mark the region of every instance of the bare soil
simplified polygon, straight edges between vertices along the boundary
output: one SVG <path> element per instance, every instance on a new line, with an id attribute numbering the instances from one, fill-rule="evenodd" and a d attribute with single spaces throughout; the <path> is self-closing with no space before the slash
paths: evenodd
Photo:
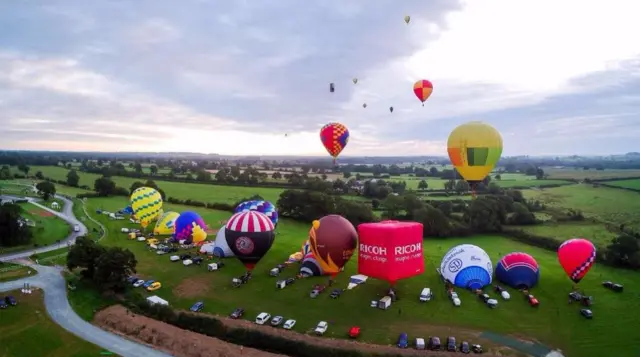
<path id="1" fill-rule="evenodd" d="M 248 348 L 243 348 L 217 339 L 175 327 L 143 316 L 133 314 L 121 305 L 114 305 L 95 314 L 94 323 L 104 329 L 119 333 L 129 338 L 151 345 L 180 357 L 230 356 L 252 356 L 259 357 L 284 356 Z M 309 344 L 350 350 L 355 349 L 371 352 L 386 353 L 392 353 L 405 356 L 425 356 L 425 351 L 410 349 L 401 350 L 395 347 L 371 344 L 341 339 L 323 338 L 266 326 L 260 326 L 246 320 L 236 320 L 215 316 L 229 327 L 249 329 L 257 329 L 265 333 L 295 341 L 303 341 Z M 504 351 L 488 352 L 482 354 L 486 357 L 499 357 L 511 354 L 505 348 Z M 450 352 L 430 352 L 428 356 L 451 356 Z M 217 351 L 218 355 L 212 355 L 211 351 Z"/>
<path id="2" fill-rule="evenodd" d="M 201 296 L 206 295 L 210 289 L 211 281 L 204 277 L 195 277 L 193 278 L 185 279 L 177 286 L 172 291 L 175 296 L 185 298 L 189 298 Z"/>

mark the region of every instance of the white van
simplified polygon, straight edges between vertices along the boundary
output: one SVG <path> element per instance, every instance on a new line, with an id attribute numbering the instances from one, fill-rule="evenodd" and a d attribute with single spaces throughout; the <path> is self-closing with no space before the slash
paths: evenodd
<path id="1" fill-rule="evenodd" d="M 73 228 L 74 232 L 80 232 L 80 226 L 76 224 Z"/>
<path id="2" fill-rule="evenodd" d="M 183 265 L 185 266 L 189 266 L 193 264 L 193 261 L 190 259 L 185 259 L 187 260 L 183 260 Z"/>
<path id="3" fill-rule="evenodd" d="M 384 296 L 383 298 L 378 301 L 378 308 L 387 310 L 391 305 L 392 301 L 392 298 L 389 296 Z"/>
<path id="4" fill-rule="evenodd" d="M 421 302 L 425 302 L 430 301 L 432 297 L 432 293 L 430 288 L 423 288 L 419 296 L 419 301 Z"/>
<path id="5" fill-rule="evenodd" d="M 416 349 L 420 350 L 424 350 L 425 348 L 425 340 L 422 338 L 416 338 L 415 345 Z"/>

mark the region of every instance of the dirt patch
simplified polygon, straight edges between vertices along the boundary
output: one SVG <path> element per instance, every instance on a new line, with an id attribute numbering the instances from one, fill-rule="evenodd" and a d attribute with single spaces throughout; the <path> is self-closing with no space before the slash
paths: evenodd
<path id="1" fill-rule="evenodd" d="M 143 316 L 133 314 L 122 306 L 118 305 L 106 308 L 95 315 L 94 324 L 104 329 L 148 345 L 177 357 L 234 357 L 238 356 L 249 357 L 287 357 L 284 355 L 280 355 L 231 344 L 217 339 L 181 329 Z"/>
<path id="2" fill-rule="evenodd" d="M 45 210 L 32 210 L 28 212 L 31 214 L 31 215 L 43 217 L 51 217 L 55 215 Z"/>
<path id="3" fill-rule="evenodd" d="M 172 291 L 175 296 L 185 298 L 190 298 L 195 297 L 202 296 L 209 292 L 211 286 L 211 282 L 209 278 L 203 277 L 195 277 L 193 278 L 185 279 L 177 286 Z"/>

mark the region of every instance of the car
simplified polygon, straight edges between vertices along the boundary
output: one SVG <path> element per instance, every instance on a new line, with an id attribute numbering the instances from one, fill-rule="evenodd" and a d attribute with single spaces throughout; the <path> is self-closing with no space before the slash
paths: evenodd
<path id="1" fill-rule="evenodd" d="M 591 310 L 589 309 L 581 309 L 580 312 L 581 315 L 587 319 L 591 319 L 593 318 L 593 314 Z"/>
<path id="2" fill-rule="evenodd" d="M 5 309 L 9 306 L 8 305 L 5 300 L 5 298 L 1 298 L 0 301 L 0 309 Z"/>
<path id="3" fill-rule="evenodd" d="M 170 261 L 172 262 L 176 262 L 180 261 L 179 256 L 175 255 L 173 255 L 170 257 Z"/>
<path id="4" fill-rule="evenodd" d="M 490 299 L 490 296 L 487 294 L 480 294 L 482 295 L 478 295 L 481 300 L 485 303 Z"/>
<path id="5" fill-rule="evenodd" d="M 472 348 L 471 348 L 474 353 L 479 354 L 483 353 L 483 349 L 481 345 L 477 344 L 472 345 Z"/>
<path id="6" fill-rule="evenodd" d="M 624 289 L 623 285 L 621 284 L 612 284 L 614 285 L 610 288 L 614 291 L 617 292 L 622 292 Z"/>
<path id="7" fill-rule="evenodd" d="M 296 320 L 292 319 L 286 320 L 283 326 L 284 329 L 290 330 L 295 326 L 296 322 Z"/>
<path id="8" fill-rule="evenodd" d="M 167 251 L 169 253 L 174 253 L 178 251 L 178 249 L 174 247 L 170 247 Z"/>
<path id="9" fill-rule="evenodd" d="M 317 290 L 312 290 L 310 294 L 311 299 L 312 298 L 315 298 L 321 293 Z"/>
<path id="10" fill-rule="evenodd" d="M 138 279 L 139 280 L 136 276 L 130 276 L 127 278 L 127 282 L 129 282 L 131 284 L 135 283 Z"/>
<path id="11" fill-rule="evenodd" d="M 591 307 L 589 306 L 593 305 L 593 297 L 591 296 L 583 296 L 581 301 L 582 305 L 583 305 L 587 307 Z"/>
<path id="12" fill-rule="evenodd" d="M 569 293 L 569 298 L 574 301 L 581 301 L 583 297 L 579 292 L 574 291 L 574 292 Z"/>
<path id="13" fill-rule="evenodd" d="M 317 335 L 322 335 L 327 331 L 328 327 L 328 323 L 325 321 L 320 321 L 316 327 L 314 331 Z"/>
<path id="14" fill-rule="evenodd" d="M 152 285 L 155 281 L 153 280 L 147 280 L 143 285 L 144 288 L 147 288 Z"/>
<path id="15" fill-rule="evenodd" d="M 276 316 L 272 318 L 270 324 L 275 327 L 279 326 L 284 320 L 283 316 Z"/>
<path id="16" fill-rule="evenodd" d="M 16 306 L 17 304 L 17 300 L 12 296 L 6 296 L 5 299 L 6 303 L 11 306 Z"/>
<path id="17" fill-rule="evenodd" d="M 495 284 L 494 289 L 496 293 L 502 293 L 500 292 L 504 291 L 504 287 L 503 289 L 500 285 L 496 285 Z"/>
<path id="18" fill-rule="evenodd" d="M 164 250 L 160 250 L 160 249 L 156 251 L 157 256 L 158 255 L 163 255 L 168 253 Z"/>
<path id="19" fill-rule="evenodd" d="M 285 280 L 285 284 L 288 286 L 289 285 L 293 285 L 291 284 L 295 283 L 295 278 L 289 278 Z"/>
<path id="20" fill-rule="evenodd" d="M 447 343 L 446 350 L 450 352 L 456 352 L 457 350 L 456 340 L 455 337 L 451 336 L 450 335 L 447 339 Z"/>
<path id="21" fill-rule="evenodd" d="M 182 254 L 184 255 L 180 255 L 180 260 L 184 260 L 182 261 L 189 259 L 191 259 L 191 255 L 187 254 Z"/>
<path id="22" fill-rule="evenodd" d="M 73 227 L 74 232 L 80 232 L 80 226 L 77 224 L 76 223 Z"/>
<path id="23" fill-rule="evenodd" d="M 234 319 L 238 319 L 242 317 L 244 314 L 244 309 L 242 308 L 237 308 L 230 314 L 230 318 Z"/>
<path id="24" fill-rule="evenodd" d="M 409 344 L 408 337 L 407 333 L 404 333 L 404 332 L 399 335 L 397 345 L 398 348 L 408 348 Z"/>
<path id="25" fill-rule="evenodd" d="M 342 294 L 343 290 L 341 289 L 335 289 L 331 292 L 330 297 L 334 299 L 335 299 L 339 297 Z"/>
<path id="26" fill-rule="evenodd" d="M 354 338 L 355 338 L 359 337 L 360 333 L 360 327 L 358 326 L 354 326 L 350 328 L 349 333 L 349 337 Z"/>
<path id="27" fill-rule="evenodd" d="M 198 312 L 202 310 L 204 307 L 204 302 L 200 301 L 198 302 L 196 302 L 190 309 L 190 311 L 194 312 Z"/>
<path id="28" fill-rule="evenodd" d="M 134 283 L 133 284 L 134 287 L 139 287 L 143 285 L 144 283 L 145 285 L 145 281 L 143 280 L 139 280 Z"/>
<path id="29" fill-rule="evenodd" d="M 203 262 L 203 258 L 201 257 L 196 257 L 192 259 L 193 263 L 197 265 L 199 265 Z"/>
<path id="30" fill-rule="evenodd" d="M 526 296 L 529 303 L 532 307 L 537 307 L 539 306 L 539 302 L 537 298 L 533 295 L 530 294 Z"/>
<path id="31" fill-rule="evenodd" d="M 255 322 L 257 324 L 262 325 L 266 323 L 266 322 L 270 320 L 271 316 L 270 314 L 266 312 L 262 312 L 256 317 Z"/>
<path id="32" fill-rule="evenodd" d="M 466 341 L 464 341 L 460 344 L 459 351 L 464 354 L 469 354 L 471 353 L 471 349 L 469 343 Z"/>
<path id="33" fill-rule="evenodd" d="M 168 246 L 164 244 L 159 244 L 158 246 L 157 244 L 157 249 L 159 250 L 163 250 L 168 249 Z"/>
<path id="34" fill-rule="evenodd" d="M 435 337 L 430 337 L 428 343 L 427 348 L 428 350 L 437 351 L 441 349 L 441 343 L 439 337 L 437 337 L 433 336 Z"/>
<path id="35" fill-rule="evenodd" d="M 148 239 L 147 242 L 148 245 L 157 245 L 159 242 L 159 240 L 157 239 Z"/>
<path id="36" fill-rule="evenodd" d="M 155 291 L 161 288 L 161 286 L 162 286 L 160 282 L 153 282 L 153 283 L 145 289 L 148 291 Z"/>
<path id="37" fill-rule="evenodd" d="M 602 284 L 603 287 L 610 289 L 613 287 L 614 283 L 610 281 L 604 281 Z"/>

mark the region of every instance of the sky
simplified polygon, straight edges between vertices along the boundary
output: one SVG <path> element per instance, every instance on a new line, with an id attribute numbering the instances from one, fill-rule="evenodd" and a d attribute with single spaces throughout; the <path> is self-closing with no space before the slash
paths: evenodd
<path id="1" fill-rule="evenodd" d="M 319 139 L 319 129 L 328 122 L 341 122 L 349 128 L 350 138 L 343 156 L 446 155 L 447 136 L 457 125 L 478 119 L 495 127 L 503 137 L 504 155 L 595 155 L 639 151 L 640 125 L 640 26 L 640 2 L 625 0 L 331 0 L 304 2 L 296 0 L 135 0 L 0 1 L 0 149 L 87 151 L 159 151 L 215 153 L 227 155 L 327 155 Z M 428 78 L 434 85 L 433 93 L 423 107 L 412 91 L 414 81 Z M 330 94 L 329 83 L 335 83 L 335 92 Z M 409 24 L 404 23 L 404 15 L 412 16 Z"/>

